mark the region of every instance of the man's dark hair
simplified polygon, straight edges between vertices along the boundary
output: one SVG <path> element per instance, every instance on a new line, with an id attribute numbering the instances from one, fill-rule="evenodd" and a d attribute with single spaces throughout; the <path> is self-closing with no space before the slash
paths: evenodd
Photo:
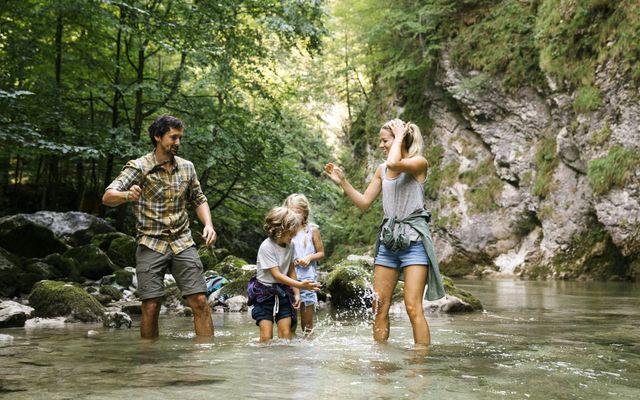
<path id="1" fill-rule="evenodd" d="M 179 119 L 175 117 L 167 115 L 164 115 L 159 117 L 152 123 L 148 129 L 149 136 L 154 147 L 156 146 L 157 142 L 154 136 L 162 136 L 173 128 L 174 129 L 184 130 L 184 123 Z"/>

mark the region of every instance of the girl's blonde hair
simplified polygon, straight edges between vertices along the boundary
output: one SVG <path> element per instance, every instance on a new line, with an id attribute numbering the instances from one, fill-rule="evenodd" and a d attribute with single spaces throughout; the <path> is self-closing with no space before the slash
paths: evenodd
<path id="1" fill-rule="evenodd" d="M 287 232 L 295 233 L 302 227 L 302 216 L 287 207 L 275 207 L 268 212 L 265 218 L 264 230 L 270 238 L 277 239 Z"/>
<path id="2" fill-rule="evenodd" d="M 403 123 L 407 132 L 403 140 L 402 146 L 407 158 L 423 154 L 424 141 L 422 137 L 421 131 L 417 125 L 411 122 L 406 122 L 399 120 Z M 393 131 L 391 129 L 389 125 L 394 120 L 390 120 L 383 125 L 381 129 L 387 130 L 389 132 L 393 135 Z"/>
<path id="3" fill-rule="evenodd" d="M 294 208 L 301 211 L 302 215 L 302 223 L 303 225 L 308 223 L 310 212 L 310 207 L 309 202 L 305 195 L 297 193 L 295 193 L 288 196 L 284 201 L 283 206 L 289 208 Z"/>

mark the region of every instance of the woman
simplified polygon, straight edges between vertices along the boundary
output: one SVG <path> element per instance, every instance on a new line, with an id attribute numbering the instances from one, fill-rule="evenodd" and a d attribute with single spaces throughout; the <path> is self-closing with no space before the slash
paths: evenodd
<path id="1" fill-rule="evenodd" d="M 397 119 L 387 122 L 381 129 L 379 146 L 387 160 L 379 165 L 371 182 L 363 193 L 358 192 L 347 180 L 339 167 L 329 162 L 325 167 L 325 172 L 334 183 L 338 184 L 358 208 L 365 211 L 382 191 L 384 219 L 380 233 L 377 239 L 374 265 L 374 291 L 376 298 L 373 307 L 374 316 L 373 331 L 374 341 L 387 342 L 389 335 L 389 310 L 394 289 L 398 280 L 404 276 L 404 303 L 412 325 L 415 347 L 425 347 L 430 344 L 430 333 L 422 305 L 424 290 L 428 278 L 427 299 L 434 300 L 444 297 L 444 290 L 428 227 L 430 216 L 424 205 L 424 192 L 423 185 L 427 178 L 428 162 L 422 155 L 423 149 L 423 140 L 418 126 Z"/>

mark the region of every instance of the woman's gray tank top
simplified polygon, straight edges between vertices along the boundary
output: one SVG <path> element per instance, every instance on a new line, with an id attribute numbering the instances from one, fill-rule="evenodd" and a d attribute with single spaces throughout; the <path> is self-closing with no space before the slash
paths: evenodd
<path id="1" fill-rule="evenodd" d="M 396 177 L 392 179 L 387 177 L 387 167 L 385 162 L 381 168 L 383 205 L 384 218 L 389 218 L 393 216 L 399 219 L 405 218 L 417 209 L 421 209 L 425 207 L 424 202 L 424 191 L 423 184 L 416 180 L 411 174 L 402 172 Z M 412 241 L 420 240 L 420 236 L 418 232 L 408 226 L 405 233 Z"/>

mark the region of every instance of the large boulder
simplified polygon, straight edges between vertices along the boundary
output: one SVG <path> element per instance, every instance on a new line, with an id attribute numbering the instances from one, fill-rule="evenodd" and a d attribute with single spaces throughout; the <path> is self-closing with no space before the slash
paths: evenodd
<path id="1" fill-rule="evenodd" d="M 79 265 L 80 275 L 87 278 L 95 280 L 102 278 L 103 276 L 113 274 L 118 268 L 109 258 L 104 252 L 94 245 L 89 244 L 84 246 L 73 248 L 67 251 L 63 256 L 76 260 Z"/>
<path id="2" fill-rule="evenodd" d="M 22 272 L 19 260 L 13 255 L 0 247 L 0 297 L 10 298 L 19 294 L 19 289 L 18 289 Z"/>
<path id="3" fill-rule="evenodd" d="M 125 269 L 120 269 L 116 271 L 115 272 L 115 282 L 119 285 L 124 287 L 127 288 L 131 287 L 134 283 L 133 283 L 135 275 L 135 273 Z"/>
<path id="4" fill-rule="evenodd" d="M 372 273 L 370 269 L 366 267 L 363 262 L 345 260 L 334 267 L 333 271 L 328 274 L 325 284 L 326 288 L 331 295 L 331 302 L 334 307 L 342 308 L 343 307 L 361 308 L 371 306 L 373 297 L 372 284 Z"/>
<path id="5" fill-rule="evenodd" d="M 31 258 L 41 258 L 54 253 L 63 253 L 67 250 L 67 246 L 63 242 L 57 238 L 51 230 L 44 226 L 27 221 L 23 224 L 15 225 L 5 217 L 3 222 L 0 221 L 0 246 L 14 254 L 24 257 Z"/>
<path id="6" fill-rule="evenodd" d="M 0 304 L 0 328 L 17 327 L 22 327 L 35 309 L 32 308 L 13 301 L 2 301 Z"/>
<path id="7" fill-rule="evenodd" d="M 20 293 L 29 293 L 35 283 L 39 281 L 53 278 L 52 267 L 44 262 L 36 260 L 31 260 L 24 263 L 21 271 L 18 286 Z"/>
<path id="8" fill-rule="evenodd" d="M 40 225 L 49 228 L 59 239 L 72 246 L 77 246 L 89 243 L 91 239 L 94 235 L 102 233 L 115 232 L 115 229 L 104 219 L 88 214 L 80 212 L 63 212 L 42 211 L 32 214 L 18 214 L 0 218 L 0 232 L 6 229 L 10 230 L 29 223 Z"/>
<path id="9" fill-rule="evenodd" d="M 112 241 L 118 238 L 122 237 L 126 237 L 127 235 L 121 232 L 112 232 L 108 233 L 98 234 L 91 238 L 90 243 L 100 248 L 102 251 L 107 252 L 110 246 Z"/>
<path id="10" fill-rule="evenodd" d="M 243 270 L 243 266 L 249 264 L 244 260 L 238 257 L 230 255 L 224 258 L 223 261 L 217 264 L 210 269 L 218 274 L 223 276 L 228 279 L 231 280 L 241 277 L 245 275 L 245 270 Z"/>
<path id="11" fill-rule="evenodd" d="M 79 263 L 74 259 L 55 253 L 47 256 L 42 261 L 50 266 L 52 279 L 57 280 L 68 280 L 78 282 L 80 278 L 80 272 Z"/>
<path id="12" fill-rule="evenodd" d="M 121 267 L 134 267 L 136 264 L 136 256 L 137 242 L 131 237 L 126 235 L 114 239 L 111 242 L 106 253 L 112 262 Z"/>
<path id="13" fill-rule="evenodd" d="M 103 314 L 105 309 L 97 300 L 81 288 L 64 282 L 54 281 L 40 281 L 34 287 L 29 297 L 29 303 L 35 310 L 33 315 L 46 318 L 65 317 L 70 321 L 76 321 L 89 322 L 102 321 Z"/>
<path id="14" fill-rule="evenodd" d="M 216 297 L 226 299 L 237 296 L 247 296 L 247 289 L 249 281 L 255 274 L 255 269 L 245 269 L 240 272 L 235 274 L 235 278 L 228 283 L 219 290 Z"/>

